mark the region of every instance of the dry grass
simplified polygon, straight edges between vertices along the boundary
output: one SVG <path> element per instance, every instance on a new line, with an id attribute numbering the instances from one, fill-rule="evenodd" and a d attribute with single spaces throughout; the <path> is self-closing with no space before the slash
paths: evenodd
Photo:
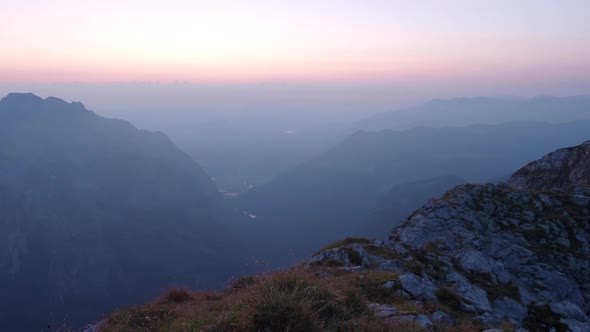
<path id="1" fill-rule="evenodd" d="M 193 296 L 190 291 L 185 288 L 171 287 L 165 293 L 159 300 L 160 303 L 166 303 L 171 302 L 180 303 L 192 300 Z"/>
<path id="2" fill-rule="evenodd" d="M 159 299 L 153 303 L 123 310 L 109 317 L 102 331 L 117 332 L 144 332 L 169 331 L 173 332 L 216 331 L 238 332 L 255 331 L 398 331 L 418 332 L 425 330 L 414 324 L 393 324 L 384 319 L 374 316 L 367 306 L 368 302 L 391 303 L 402 313 L 407 314 L 429 313 L 431 308 L 416 305 L 395 294 L 396 289 L 386 289 L 380 286 L 387 281 L 397 279 L 398 275 L 390 272 L 376 271 L 353 272 L 327 268 L 305 268 L 300 266 L 289 270 L 238 279 L 221 293 L 192 292 L 182 289 L 170 289 Z M 474 325 L 462 322 L 450 330 L 438 326 L 435 331 L 455 331 L 464 332 L 477 330 Z"/>
<path id="3" fill-rule="evenodd" d="M 182 289 L 170 289 L 157 301 L 152 304 L 127 309 L 114 314 L 109 318 L 103 331 L 260 331 L 321 331 L 351 324 L 350 321 L 367 313 L 366 299 L 357 289 L 349 286 L 346 278 L 320 278 L 310 271 L 300 267 L 288 271 L 269 274 L 237 281 L 237 285 L 230 286 L 223 293 L 192 293 Z"/>

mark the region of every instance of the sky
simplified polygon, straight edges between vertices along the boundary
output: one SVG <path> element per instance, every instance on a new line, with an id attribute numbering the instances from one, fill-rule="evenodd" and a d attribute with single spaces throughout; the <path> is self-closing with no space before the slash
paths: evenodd
<path id="1" fill-rule="evenodd" d="M 359 103 L 373 98 L 379 106 L 450 95 L 489 94 L 584 94 L 590 85 L 590 0 L 494 0 L 425 0 L 417 1 L 371 0 L 274 1 L 268 0 L 229 1 L 169 0 L 165 1 L 127 0 L 0 0 L 0 93 L 21 89 L 36 90 L 41 94 L 60 93 L 75 99 L 86 97 L 97 107 L 112 108 L 116 106 L 92 97 L 91 91 L 98 91 L 101 98 L 115 93 L 122 85 L 132 91 L 158 83 L 169 87 L 188 84 L 205 95 L 212 89 L 238 90 L 251 89 L 264 101 L 268 86 L 273 84 L 285 89 L 285 99 L 304 97 L 308 99 L 337 98 L 347 91 L 357 91 Z M 72 83 L 82 92 L 73 94 Z M 294 92 L 284 87 L 295 87 Z"/>

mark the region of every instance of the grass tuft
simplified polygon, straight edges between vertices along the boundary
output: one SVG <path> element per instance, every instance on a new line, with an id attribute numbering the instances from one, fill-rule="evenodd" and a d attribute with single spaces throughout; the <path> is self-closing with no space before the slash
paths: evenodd
<path id="1" fill-rule="evenodd" d="M 184 288 L 176 287 L 170 287 L 165 293 L 159 300 L 160 303 L 166 303 L 170 302 L 179 303 L 190 301 L 194 298 L 190 291 Z"/>

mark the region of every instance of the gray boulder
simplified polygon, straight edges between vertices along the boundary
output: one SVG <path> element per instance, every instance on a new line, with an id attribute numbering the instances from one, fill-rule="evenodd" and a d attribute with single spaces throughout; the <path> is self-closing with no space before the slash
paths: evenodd
<path id="1" fill-rule="evenodd" d="M 585 322 L 589 320 L 588 317 L 577 305 L 567 301 L 561 302 L 553 302 L 549 304 L 551 311 L 565 318 L 579 320 L 577 321 Z"/>
<path id="2" fill-rule="evenodd" d="M 513 299 L 507 297 L 503 297 L 498 299 L 493 302 L 493 312 L 496 317 L 503 318 L 507 318 L 512 321 L 517 323 L 518 325 L 522 325 L 522 323 L 527 314 L 527 309 L 521 304 Z"/>
<path id="3" fill-rule="evenodd" d="M 434 284 L 430 281 L 419 277 L 412 273 L 408 273 L 400 276 L 399 279 L 401 283 L 402 289 L 410 295 L 414 297 L 429 300 L 435 300 L 435 288 Z"/>
<path id="4" fill-rule="evenodd" d="M 477 313 L 491 312 L 492 310 L 491 306 L 488 299 L 487 294 L 484 290 L 479 287 L 472 284 L 464 277 L 458 273 L 454 272 L 447 275 L 447 280 L 453 284 L 455 289 L 459 295 L 466 303 L 465 309 L 469 311 L 469 309 L 473 308 L 473 311 Z"/>
<path id="5" fill-rule="evenodd" d="M 490 275 L 494 282 L 502 284 L 506 284 L 512 280 L 511 275 L 505 271 L 502 265 L 496 261 L 476 250 L 471 250 L 461 255 L 459 262 L 460 266 L 466 271 L 474 273 L 485 274 Z"/>
<path id="6" fill-rule="evenodd" d="M 344 266 L 350 266 L 351 264 L 349 258 L 348 253 L 341 248 L 334 248 L 332 249 L 328 249 L 310 258 L 307 263 L 310 264 L 316 264 L 328 260 L 333 260 L 339 263 Z"/>

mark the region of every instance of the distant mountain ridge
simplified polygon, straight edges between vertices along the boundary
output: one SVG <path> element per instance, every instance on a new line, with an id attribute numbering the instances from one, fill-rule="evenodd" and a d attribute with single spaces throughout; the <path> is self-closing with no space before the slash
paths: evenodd
<path id="1" fill-rule="evenodd" d="M 450 99 L 435 99 L 420 105 L 394 111 L 381 113 L 367 118 L 354 125 L 353 130 L 366 130 L 375 131 L 387 129 L 401 130 L 422 127 L 430 127 L 437 128 L 451 126 L 465 126 L 477 124 L 495 124 L 520 121 L 536 121 L 552 123 L 560 123 L 578 120 L 590 120 L 590 95 L 564 97 L 542 96 L 530 98 L 467 97 Z"/>
<path id="2" fill-rule="evenodd" d="M 137 301 L 146 300 L 172 283 L 206 287 L 218 286 L 240 266 L 240 255 L 229 251 L 229 242 L 234 248 L 240 246 L 224 224 L 220 196 L 212 181 L 191 158 L 181 151 L 163 134 L 138 130 L 126 121 L 103 118 L 88 110 L 80 103 L 67 103 L 57 98 L 43 99 L 32 94 L 11 94 L 0 101 L 0 243 L 0 282 L 4 289 L 0 302 L 0 329 L 12 331 L 34 331 L 66 323 L 72 326 L 94 319 L 101 313 Z"/>
<path id="3" fill-rule="evenodd" d="M 377 132 L 358 132 L 330 150 L 265 184 L 254 188 L 240 199 L 243 209 L 258 216 L 252 227 L 262 227 L 261 235 L 268 229 L 277 229 L 268 233 L 268 241 L 276 241 L 284 256 L 289 252 L 305 256 L 323 244 L 343 237 L 369 235 L 361 232 L 361 228 L 374 212 L 382 207 L 378 203 L 394 186 L 444 176 L 455 176 L 474 183 L 490 181 L 504 176 L 521 165 L 559 147 L 571 145 L 589 138 L 590 121 L 578 121 L 570 123 L 552 124 L 533 122 L 519 122 L 494 125 L 475 125 L 463 127 L 429 128 L 419 128 L 403 131 L 385 130 Z M 404 215 L 412 211 L 401 209 L 397 212 L 390 211 L 390 215 Z M 305 242 L 298 241 L 294 233 L 307 237 Z M 372 225 L 384 224 L 377 220 L 371 219 Z M 433 199 L 437 190 L 432 188 Z M 392 202 L 390 206 L 402 207 Z M 416 196 L 429 196 L 425 193 Z"/>

